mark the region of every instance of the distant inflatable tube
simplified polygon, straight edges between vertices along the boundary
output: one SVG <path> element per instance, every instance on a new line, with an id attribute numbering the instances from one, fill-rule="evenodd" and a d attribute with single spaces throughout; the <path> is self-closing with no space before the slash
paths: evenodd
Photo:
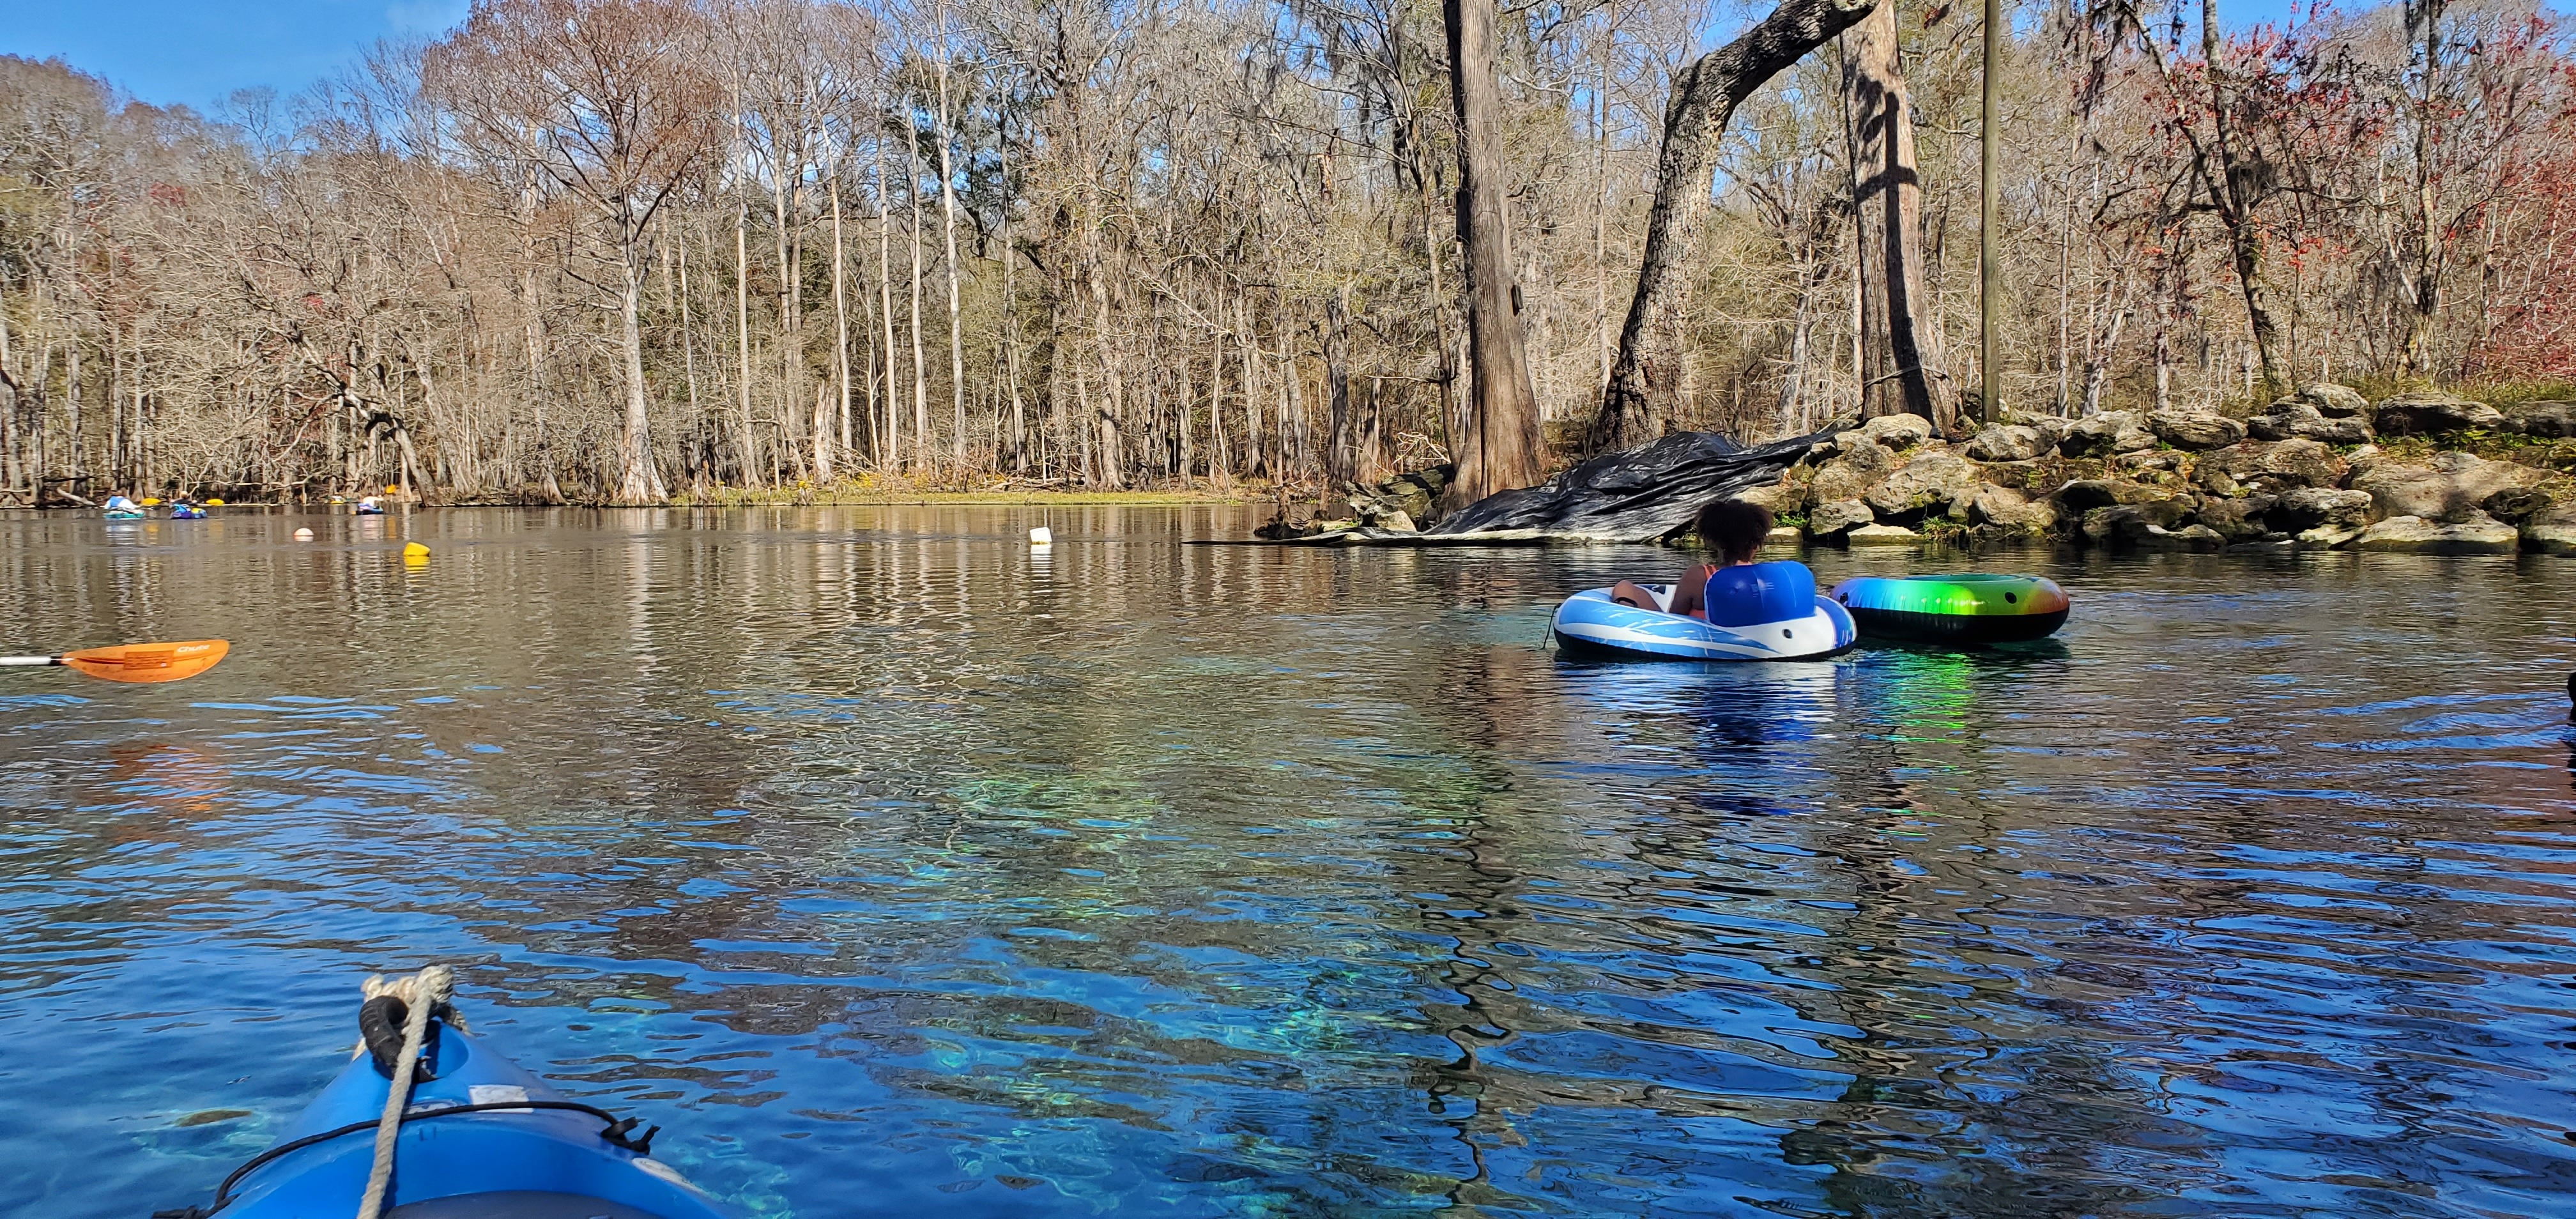
<path id="1" fill-rule="evenodd" d="M 2043 638 L 2056 632 L 2066 621 L 2071 603 L 2066 593 L 2050 579 L 2032 576 L 1969 574 L 1964 575 L 1850 578 L 1833 587 L 1828 596 L 1848 610 L 1863 638 L 1874 641 L 1973 644 L 2017 642 Z"/>
<path id="2" fill-rule="evenodd" d="M 1815 597 L 1809 614 L 1779 621 L 1731 626 L 1714 625 L 1701 619 L 1617 603 L 1605 587 L 1576 594 L 1560 605 L 1553 618 L 1554 637 L 1570 653 L 1620 659 L 1719 661 L 1782 661 L 1823 659 L 1850 648 L 1858 638 L 1853 619 L 1842 606 L 1823 596 Z M 1646 585 L 1662 604 L 1669 604 L 1671 586 Z"/>

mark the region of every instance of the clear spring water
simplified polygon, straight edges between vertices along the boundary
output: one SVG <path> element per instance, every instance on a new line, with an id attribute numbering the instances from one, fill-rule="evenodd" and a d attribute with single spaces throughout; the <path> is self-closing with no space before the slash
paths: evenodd
<path id="1" fill-rule="evenodd" d="M 364 973 L 455 963 L 476 1031 L 571 1094 L 663 1124 L 662 1156 L 757 1215 L 2529 1215 L 2576 1210 L 2576 762 L 2563 681 L 2576 662 L 2576 561 L 2352 556 L 2002 560 L 2068 584 L 2076 616 L 2056 642 L 2006 654 L 1864 651 L 1829 665 L 1713 668 L 1571 664 L 1541 646 L 1559 596 L 1682 561 L 1648 549 L 1338 552 L 1181 546 L 1249 529 L 1251 509 L 820 509 L 718 513 L 453 511 L 382 520 L 243 512 L 196 524 L 0 518 L 0 650 L 226 635 L 233 658 L 190 683 L 119 687 L 56 671 L 0 671 L 0 1212 L 107 1219 L 204 1200 L 345 1062 Z M 1944 561 L 1820 553 L 1822 577 Z M 436 550 L 420 569 L 393 553 L 407 537 Z"/>

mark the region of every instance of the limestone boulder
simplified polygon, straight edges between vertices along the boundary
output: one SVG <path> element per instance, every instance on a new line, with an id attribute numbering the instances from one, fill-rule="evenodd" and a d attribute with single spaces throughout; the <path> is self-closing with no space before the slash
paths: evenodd
<path id="1" fill-rule="evenodd" d="M 1947 512 L 1952 503 L 1970 499 L 1979 483 L 1976 468 L 1963 457 L 1942 449 L 1920 454 L 1909 460 L 1861 497 L 1882 517 Z"/>
<path id="2" fill-rule="evenodd" d="M 1764 507 L 1776 516 L 1800 513 L 1807 509 L 1809 502 L 1809 486 L 1784 477 L 1781 481 L 1737 493 L 1734 498 Z"/>
<path id="3" fill-rule="evenodd" d="M 2323 526 L 2360 530 L 2376 518 L 2374 498 L 2366 491 L 2326 488 L 2295 488 L 2276 496 L 2264 515 L 2268 523 L 2279 531 L 2297 533 Z"/>
<path id="4" fill-rule="evenodd" d="M 2462 522 L 2472 515 L 2485 516 L 2484 505 L 2501 492 L 2534 486 L 2550 478 L 2549 472 L 2515 463 L 2488 461 L 2464 452 L 2444 452 L 2422 463 L 2389 460 L 2372 463 L 2353 479 L 2354 489 L 2370 493 L 2382 518 L 2415 517 L 2438 522 Z"/>
<path id="5" fill-rule="evenodd" d="M 2143 481 L 2159 482 L 2170 481 L 2181 482 L 2178 472 L 2191 464 L 2191 455 L 2183 451 L 2156 449 L 2117 455 L 2105 462 L 2106 471 L 2124 473 Z"/>
<path id="6" fill-rule="evenodd" d="M 2058 517 L 2055 509 L 2045 501 L 2034 502 L 2017 490 L 2002 486 L 1984 485 L 1977 489 L 1967 503 L 1967 517 L 1973 524 L 1991 526 L 2010 532 L 2036 534 L 2045 533 L 2055 526 Z"/>
<path id="7" fill-rule="evenodd" d="M 2494 407 L 2443 393 L 2428 391 L 2402 394 L 2381 400 L 2373 405 L 2374 425 L 2380 433 L 2389 436 L 2432 435 L 2474 428 L 2495 429 L 2503 425 L 2504 415 Z"/>
<path id="8" fill-rule="evenodd" d="M 1845 536 L 1851 546 L 1869 546 L 1912 545 L 1923 541 L 1922 535 L 1913 530 L 1901 526 L 1872 524 L 1852 529 Z"/>
<path id="9" fill-rule="evenodd" d="M 2313 404 L 2298 398 L 2289 398 L 2274 403 L 2270 411 L 2246 421 L 2247 434 L 2257 440 L 2276 441 L 2303 438 L 2331 445 L 2367 443 L 2375 437 L 2371 425 L 2360 417 L 2329 417 Z"/>
<path id="10" fill-rule="evenodd" d="M 2222 475 L 2235 482 L 2274 491 L 2295 487 L 2331 487 L 2340 485 L 2350 465 L 2321 441 L 2302 438 L 2270 443 L 2250 441 L 2201 455 L 2195 472 L 2204 478 Z"/>
<path id="11" fill-rule="evenodd" d="M 2564 505 L 2576 510 L 2576 481 L 2562 476 L 2550 475 L 2528 485 L 2509 487 L 2489 495 L 2479 506 L 2489 514 L 2509 523 L 2520 524 L 2551 515 Z"/>
<path id="12" fill-rule="evenodd" d="M 2080 514 L 2098 508 L 2117 505 L 2127 505 L 2175 498 L 2175 493 L 2167 489 L 2129 480 L 2105 478 L 2069 481 L 2053 495 L 2063 509 Z"/>
<path id="13" fill-rule="evenodd" d="M 2054 450 L 2057 442 L 2049 433 L 2037 427 L 2006 424 L 1986 427 L 1968 441 L 1965 450 L 1967 458 L 1983 462 L 2015 462 L 2036 459 Z"/>
<path id="14" fill-rule="evenodd" d="M 2255 493 L 2235 498 L 2210 498 L 2202 500 L 2195 515 L 2197 523 L 2208 527 L 2230 543 L 2250 541 L 2274 532 L 2268 521 L 2268 514 L 2275 507 L 2277 496 Z"/>
<path id="15" fill-rule="evenodd" d="M 2193 410 L 2152 411 L 2147 417 L 2147 427 L 2159 440 L 2176 448 L 2197 451 L 2221 448 L 2243 441 L 2247 435 L 2246 425 L 2213 412 Z"/>
<path id="16" fill-rule="evenodd" d="M 2081 527 L 2083 535 L 2092 543 L 2116 549 L 2149 548 L 2171 548 L 2171 535 L 2190 513 L 2192 504 L 2177 498 L 2098 507 L 2084 513 Z"/>
<path id="17" fill-rule="evenodd" d="M 1858 430 L 1861 436 L 1891 451 L 1900 452 L 1918 446 L 1938 434 L 1931 421 L 1910 412 L 1876 417 L 1865 421 Z"/>
<path id="18" fill-rule="evenodd" d="M 2524 550 L 2557 555 L 2576 555 L 2576 501 L 2558 503 L 2533 515 L 2522 523 L 2519 530 Z"/>
<path id="19" fill-rule="evenodd" d="M 1855 497 L 1816 504 L 1809 513 L 1808 528 L 1810 534 L 1820 537 L 1831 537 L 1874 522 L 1875 516 L 1868 504 Z"/>
<path id="20" fill-rule="evenodd" d="M 2187 480 L 2190 486 L 2208 494 L 2221 497 L 2235 497 L 2246 493 L 2246 488 L 2234 477 L 2224 462 L 2201 461 L 2194 463 Z"/>
<path id="21" fill-rule="evenodd" d="M 2228 539 L 2216 530 L 2202 523 L 2193 523 L 2176 530 L 2164 531 L 2161 537 L 2156 536 L 2156 531 L 2149 531 L 2149 539 L 2160 547 L 2205 551 L 2220 549 L 2228 544 Z"/>
<path id="22" fill-rule="evenodd" d="M 2370 418 L 2371 405 L 2366 397 L 2359 392 L 2346 386 L 2330 383 L 2313 383 L 2300 388 L 2294 399 L 2312 406 L 2327 418 Z"/>
<path id="23" fill-rule="evenodd" d="M 1810 489 L 1810 502 L 1817 503 L 1859 499 L 1891 473 L 1897 464 L 1894 454 L 1873 442 L 1854 438 L 1848 432 L 1839 443 L 1839 452 L 1819 465 Z"/>
<path id="24" fill-rule="evenodd" d="M 2414 516 L 2396 516 L 2377 522 L 2362 532 L 2354 545 L 2360 550 L 2436 554 L 2502 554 L 2514 552 L 2520 545 L 2519 531 L 2482 513 L 2472 513 L 2468 518 L 2453 522 L 2438 522 Z"/>
<path id="25" fill-rule="evenodd" d="M 2059 452 L 2065 456 L 2078 458 L 2101 457 L 2153 448 L 2158 440 L 2137 411 L 2106 411 L 2078 421 L 2069 429 L 2059 444 Z"/>
<path id="26" fill-rule="evenodd" d="M 2360 527 L 2351 527 L 2335 525 L 2323 525 L 2298 533 L 2294 539 L 2295 544 L 2301 549 L 2333 549 L 2343 547 L 2358 538 L 2364 530 Z"/>
<path id="27" fill-rule="evenodd" d="M 2562 401 L 2530 401 L 2497 408 L 2504 419 L 2504 426 L 2514 431 L 2533 436 L 2559 438 L 2576 437 L 2576 402 Z"/>

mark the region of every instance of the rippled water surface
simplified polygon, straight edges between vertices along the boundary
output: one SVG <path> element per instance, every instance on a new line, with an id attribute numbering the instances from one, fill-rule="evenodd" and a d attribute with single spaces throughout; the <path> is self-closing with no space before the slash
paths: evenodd
<path id="1" fill-rule="evenodd" d="M 663 1124 L 662 1156 L 756 1215 L 2536 1215 L 2576 1209 L 2576 800 L 2565 679 L 2576 658 L 2576 561 L 2348 556 L 2008 561 L 2057 576 L 2077 606 L 2058 641 L 2010 653 L 1863 651 L 1826 665 L 1709 667 L 1574 664 L 1542 646 L 1547 613 L 1566 592 L 1680 564 L 1648 549 L 1332 553 L 1182 545 L 1248 530 L 1250 509 L 825 509 L 718 513 L 453 510 L 391 520 L 247 513 L 190 525 L 0 516 L 0 644 L 13 653 L 140 638 L 231 637 L 234 657 L 186 684 L 116 687 L 52 669 L 0 675 L 0 1211 L 109 1218 L 204 1200 L 345 1062 L 364 973 L 453 962 L 476 1030 L 569 1093 Z M 1822 576 L 1942 561 L 1818 553 Z"/>

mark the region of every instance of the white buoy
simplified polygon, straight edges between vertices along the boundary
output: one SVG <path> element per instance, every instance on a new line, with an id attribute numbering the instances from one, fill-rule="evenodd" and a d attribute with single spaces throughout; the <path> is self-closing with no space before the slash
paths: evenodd
<path id="1" fill-rule="evenodd" d="M 306 527 L 296 529 L 293 534 L 294 541 L 314 541 L 315 535 L 312 529 Z"/>
<path id="2" fill-rule="evenodd" d="M 1052 542 L 1051 530 L 1047 527 L 1041 526 L 1029 530 L 1029 542 L 1034 547 L 1041 547 L 1050 546 Z"/>

